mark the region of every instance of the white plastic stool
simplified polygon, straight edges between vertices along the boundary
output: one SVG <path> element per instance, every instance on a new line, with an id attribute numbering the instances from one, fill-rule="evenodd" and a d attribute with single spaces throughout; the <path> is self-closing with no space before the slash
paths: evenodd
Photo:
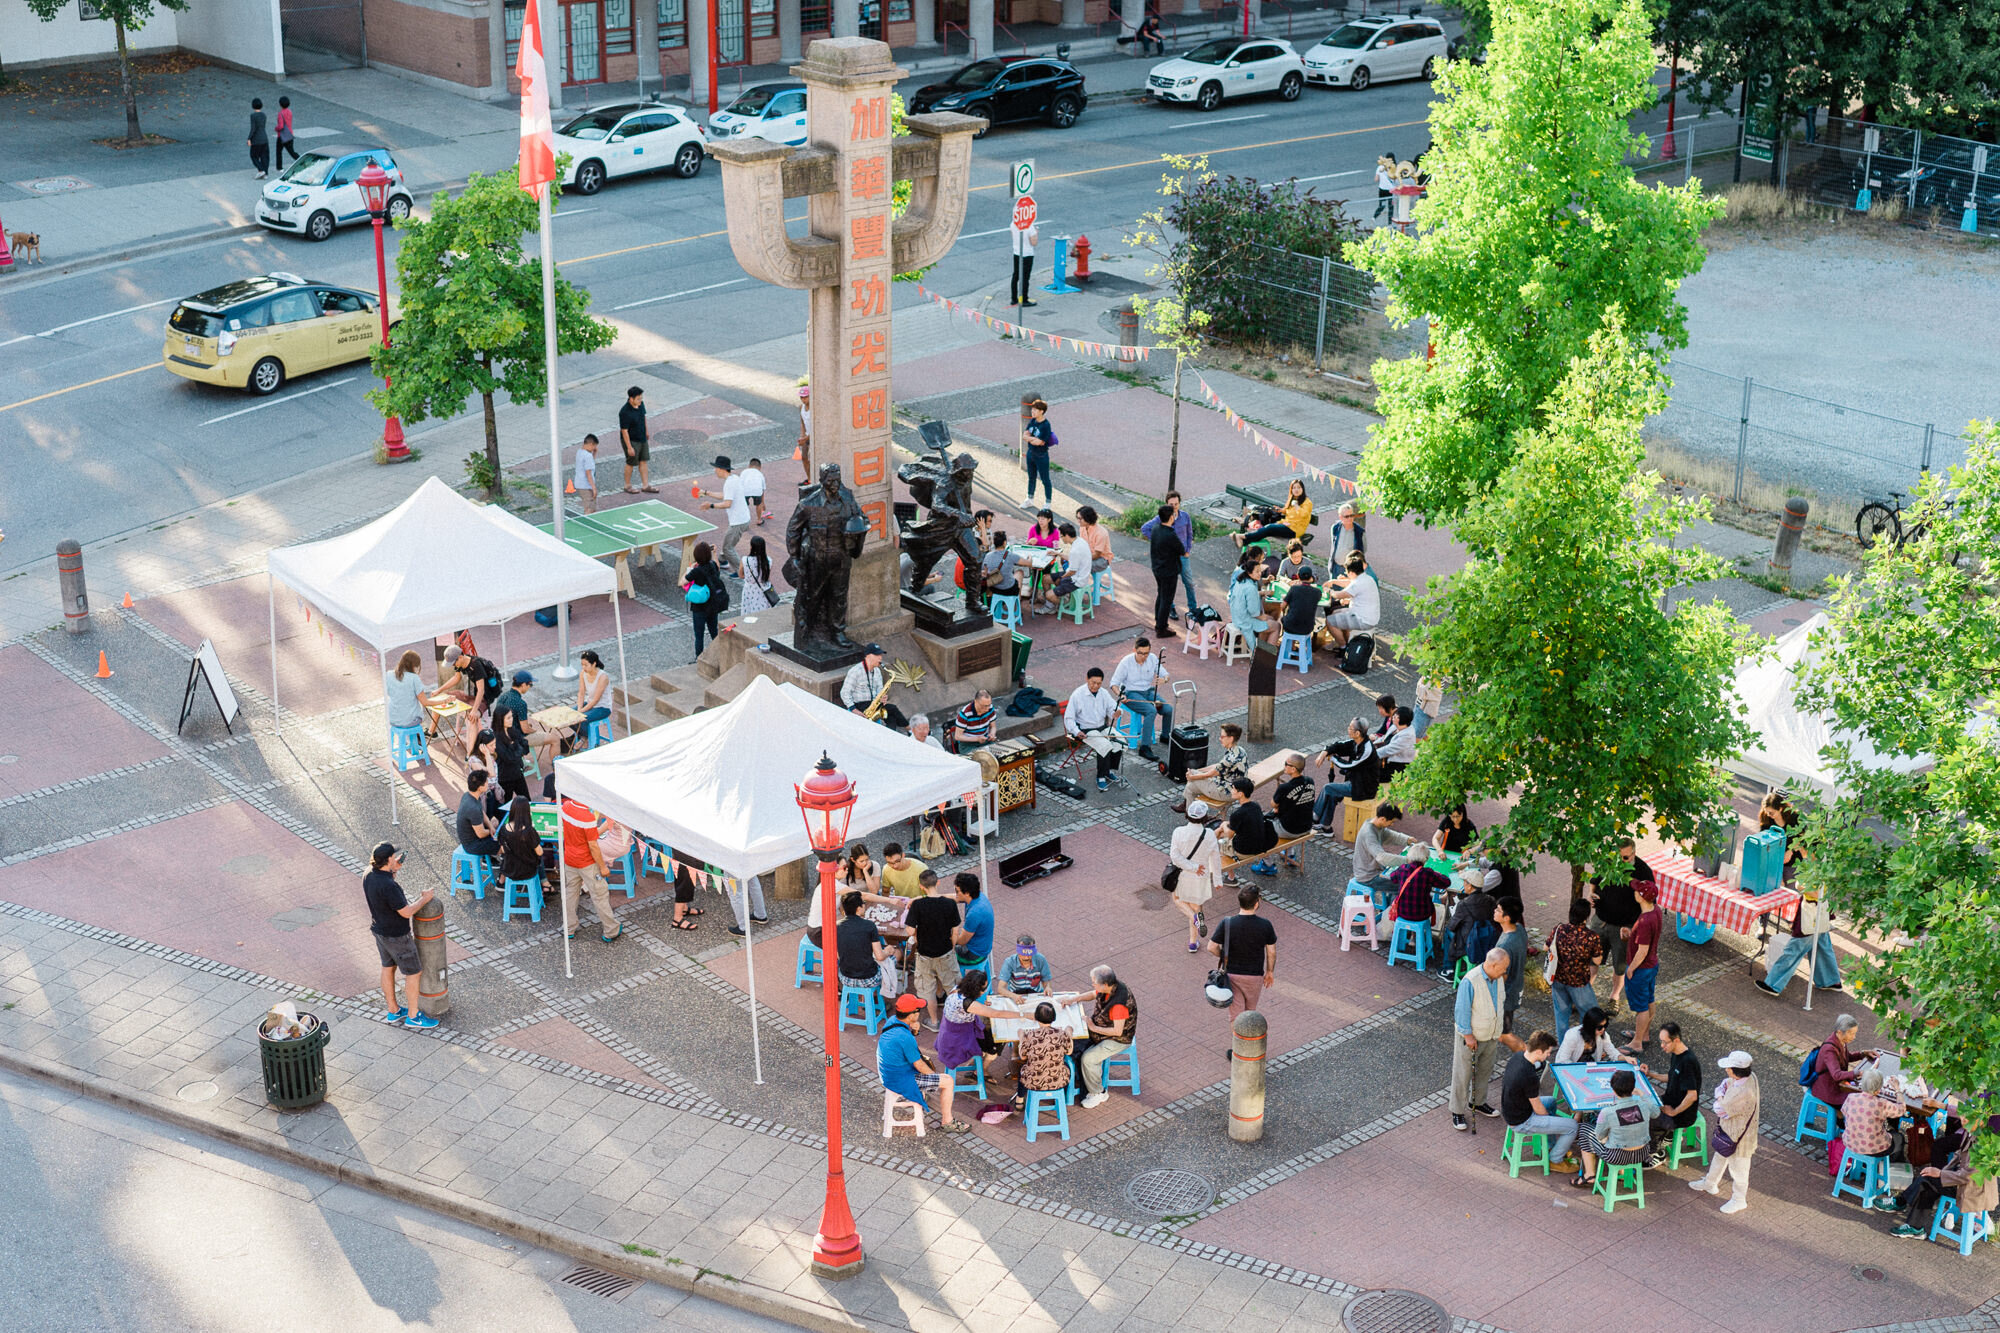
<path id="1" fill-rule="evenodd" d="M 1340 920 L 1341 951 L 1349 951 L 1353 942 L 1367 942 L 1372 951 L 1379 951 L 1380 944 L 1372 900 L 1366 896 L 1347 896 L 1343 902 Z"/>
<path id="2" fill-rule="evenodd" d="M 1223 632 L 1221 644 L 1222 658 L 1225 664 L 1231 664 L 1240 659 L 1250 659 L 1254 654 L 1255 648 L 1250 638 L 1232 623 L 1226 623 Z"/>
<path id="3" fill-rule="evenodd" d="M 899 1127 L 909 1127 L 914 1129 L 917 1137 L 925 1137 L 925 1109 L 921 1104 L 909 1101 L 892 1091 L 885 1090 L 883 1118 L 883 1137 L 892 1137 L 895 1129 Z"/>
<path id="4" fill-rule="evenodd" d="M 1220 651 L 1223 647 L 1223 633 L 1227 626 L 1226 621 L 1207 621 L 1199 624 L 1189 623 L 1183 627 L 1183 654 L 1191 650 L 1198 650 L 1200 658 L 1205 661 L 1212 649 Z"/>

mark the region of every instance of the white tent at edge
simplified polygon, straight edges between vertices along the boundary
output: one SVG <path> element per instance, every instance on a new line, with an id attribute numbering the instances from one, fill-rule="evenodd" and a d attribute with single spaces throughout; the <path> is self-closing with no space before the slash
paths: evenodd
<path id="1" fill-rule="evenodd" d="M 558 798 L 568 798 L 728 875 L 733 898 L 749 878 L 814 854 L 794 789 L 826 753 L 854 784 L 857 798 L 848 827 L 862 833 L 882 829 L 938 805 L 978 798 L 982 785 L 980 765 L 869 721 L 793 686 L 758 676 L 733 701 L 555 762 Z M 762 1082 L 748 904 L 742 913 L 757 1080 Z M 981 835 L 981 880 L 986 869 Z"/>
<path id="2" fill-rule="evenodd" d="M 1821 752 L 1835 740 L 1848 744 L 1852 756 L 1866 767 L 1908 772 L 1927 767 L 1933 762 L 1926 756 L 1883 757 L 1861 734 L 1836 731 L 1829 716 L 1802 710 L 1796 699 L 1799 670 L 1820 656 L 1810 645 L 1811 634 L 1829 624 L 1823 611 L 1777 639 L 1771 651 L 1739 667 L 1734 691 L 1745 707 L 1744 719 L 1758 738 L 1740 757 L 1723 763 L 1727 770 L 1776 790 L 1792 780 L 1813 787 L 1824 797 L 1843 795 L 1832 762 Z"/>
<path id="3" fill-rule="evenodd" d="M 475 505 L 432 476 L 399 506 L 363 527 L 333 538 L 270 550 L 267 556 L 274 726 L 279 712 L 275 583 L 280 580 L 381 655 L 386 670 L 388 650 L 469 626 L 491 624 L 550 605 L 603 595 L 610 599 L 617 631 L 621 686 L 626 676 L 615 571 L 496 506 Z M 390 784 L 392 822 L 396 820 L 395 783 Z"/>

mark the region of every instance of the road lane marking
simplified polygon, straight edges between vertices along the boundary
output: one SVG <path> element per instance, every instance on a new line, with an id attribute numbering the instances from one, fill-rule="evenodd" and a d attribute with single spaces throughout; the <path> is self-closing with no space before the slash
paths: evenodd
<path id="1" fill-rule="evenodd" d="M 640 307 L 688 295 L 711 291 L 747 282 L 749 278 L 739 278 L 697 288 L 684 290 L 613 306 L 613 312 Z"/>
<path id="2" fill-rule="evenodd" d="M 156 360 L 145 365 L 116 373 L 0 406 L 0 414 L 35 403 L 160 367 L 162 363 Z"/>
<path id="3" fill-rule="evenodd" d="M 264 402 L 213 418 L 201 423 L 204 427 L 219 423 L 243 415 L 279 405 L 313 394 L 354 382 L 357 377 L 350 376 L 341 380 L 319 385 L 279 398 L 270 399 Z"/>
<path id="4" fill-rule="evenodd" d="M 565 260 L 559 260 L 558 264 L 577 264 L 646 251 L 652 249 L 681 244 L 693 241 L 727 235 L 728 228 L 708 232 L 688 235 Z M 788 217 L 784 220 L 788 223 L 806 220 L 802 217 Z"/>
<path id="5" fill-rule="evenodd" d="M 1231 147 L 1203 150 L 1196 154 L 1181 155 L 1210 157 L 1231 153 L 1295 144 L 1424 125 L 1429 123 L 1427 118 L 1284 139 Z M 1131 162 L 1058 173 L 1040 173 L 1037 182 L 1084 176 L 1112 171 L 1157 165 L 1165 160 L 1165 154 Z M 970 188 L 971 193 L 1005 188 L 1012 182 L 1004 180 Z"/>
<path id="6" fill-rule="evenodd" d="M 162 300 L 135 306 L 79 320 L 32 334 L 21 335 L 0 343 L 0 347 L 8 346 L 35 338 L 45 338 L 71 329 L 176 302 L 182 298 L 168 298 Z"/>
<path id="7" fill-rule="evenodd" d="M 552 217 L 561 217 L 572 216 L 590 213 L 597 211 L 596 207 L 580 207 L 557 210 L 553 213 Z"/>
<path id="8" fill-rule="evenodd" d="M 1354 170 L 1301 178 L 1295 177 L 1282 181 L 1264 183 L 1260 188 L 1264 190 L 1270 190 L 1281 184 L 1294 183 L 1309 183 L 1365 174 L 1369 169 Z"/>
<path id="9" fill-rule="evenodd" d="M 987 237 L 1013 231 L 1014 227 L 1010 225 L 1005 227 L 967 234 L 963 233 L 956 239 L 965 240 Z"/>
<path id="10" fill-rule="evenodd" d="M 1259 113 L 1223 118 L 1202 120 L 1196 128 L 1203 128 L 1214 125 L 1267 118 L 1270 113 Z"/>

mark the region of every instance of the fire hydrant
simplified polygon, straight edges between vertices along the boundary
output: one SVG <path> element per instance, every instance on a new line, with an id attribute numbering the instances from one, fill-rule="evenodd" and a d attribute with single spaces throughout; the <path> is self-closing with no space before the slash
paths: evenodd
<path id="1" fill-rule="evenodd" d="M 1088 263 L 1091 247 L 1086 235 L 1079 235 L 1072 248 L 1075 261 L 1072 277 L 1075 282 L 1087 283 L 1091 276 Z"/>

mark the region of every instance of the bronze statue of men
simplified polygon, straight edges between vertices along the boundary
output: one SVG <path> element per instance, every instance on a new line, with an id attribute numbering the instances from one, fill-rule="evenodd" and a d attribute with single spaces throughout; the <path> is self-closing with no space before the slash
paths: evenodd
<path id="1" fill-rule="evenodd" d="M 840 465 L 829 462 L 819 469 L 819 487 L 801 500 L 788 523 L 785 539 L 790 554 L 781 572 L 795 591 L 793 648 L 820 657 L 856 651 L 858 647 L 845 633 L 852 561 L 861 554 L 869 526 L 852 492 L 843 485 Z"/>
<path id="2" fill-rule="evenodd" d="M 983 586 L 979 576 L 981 556 L 974 529 L 973 481 L 977 461 L 967 453 L 950 458 L 941 443 L 934 445 L 936 456 L 926 456 L 901 466 L 897 472 L 916 502 L 928 511 L 928 518 L 905 533 L 902 546 L 912 563 L 908 587 L 920 597 L 938 560 L 955 553 L 962 561 L 966 572 L 964 592 L 967 608 L 976 613 L 984 608 Z"/>

